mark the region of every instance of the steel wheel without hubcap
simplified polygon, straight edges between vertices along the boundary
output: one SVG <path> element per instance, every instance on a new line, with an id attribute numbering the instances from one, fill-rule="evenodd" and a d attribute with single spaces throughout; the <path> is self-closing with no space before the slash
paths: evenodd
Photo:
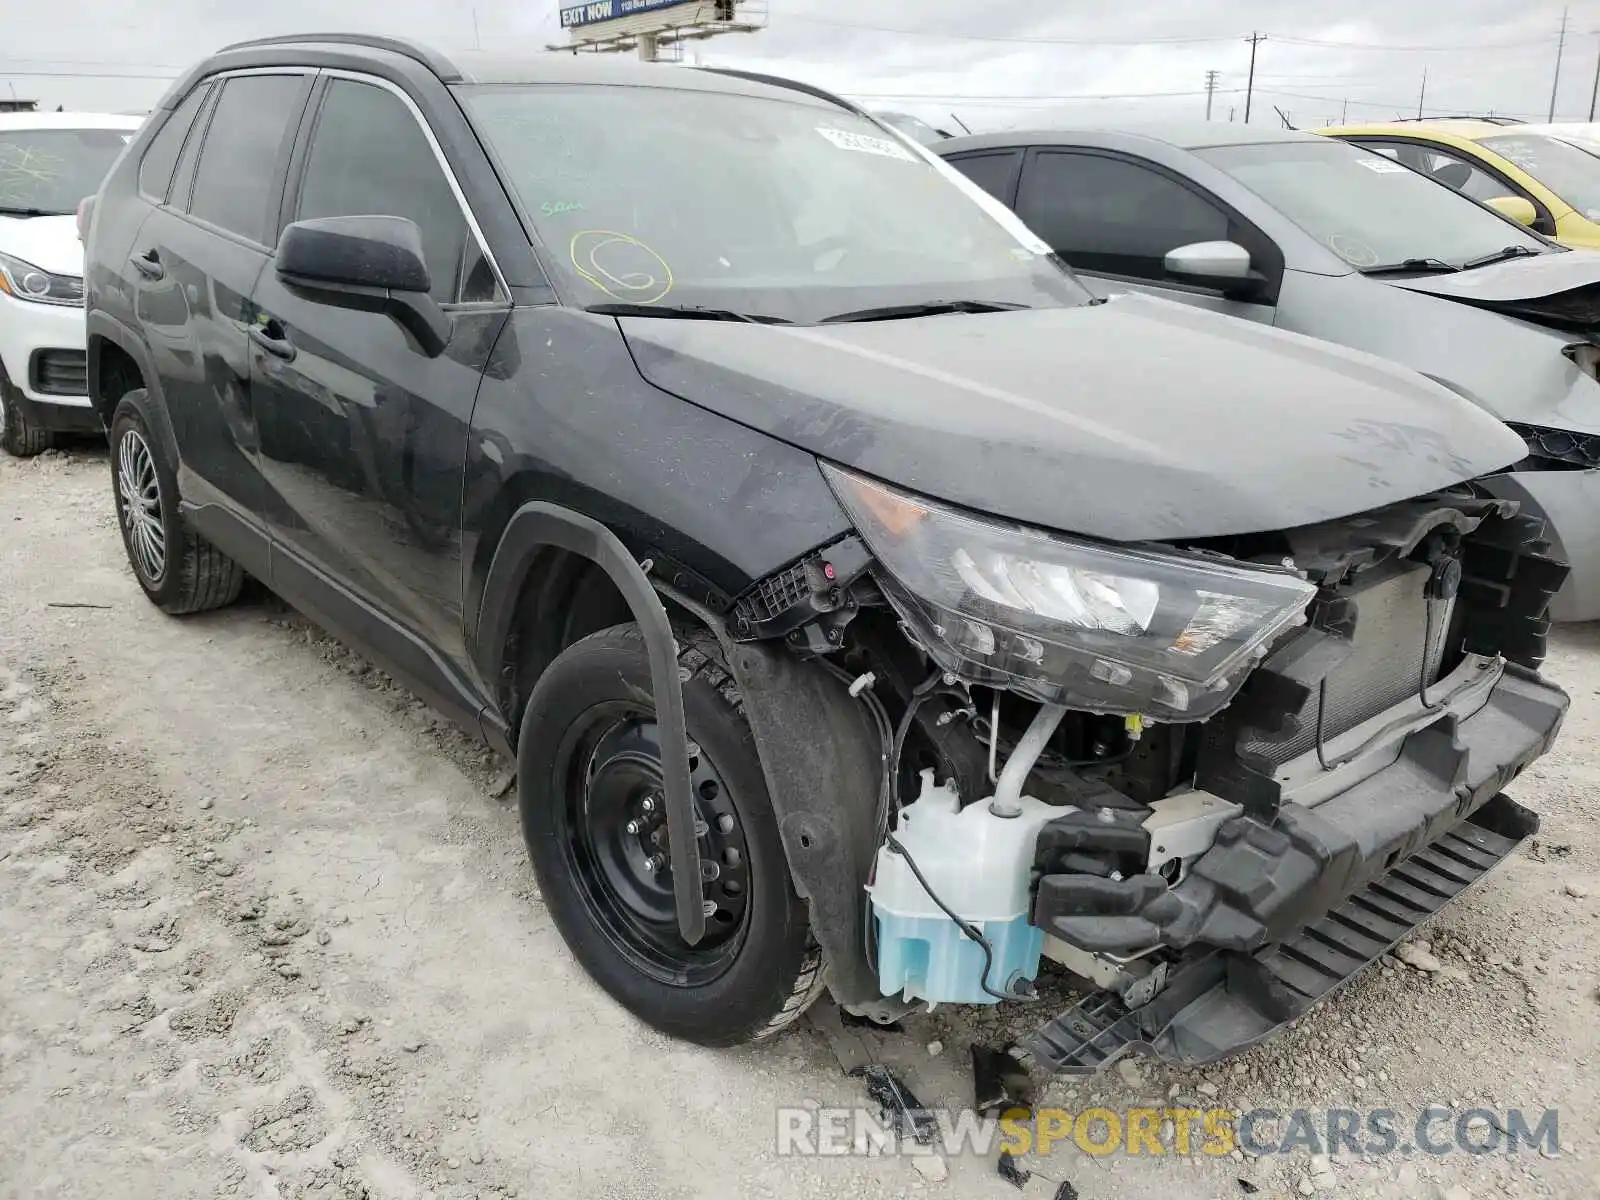
<path id="1" fill-rule="evenodd" d="M 569 730 L 561 761 L 568 764 L 559 819 L 565 856 L 585 906 L 615 951 L 649 977 L 677 987 L 698 987 L 724 974 L 737 955 L 748 931 L 750 898 L 749 852 L 740 818 L 725 780 L 706 755 L 691 744 L 691 777 L 707 932 L 697 946 L 686 945 L 678 931 L 667 831 L 658 728 L 652 716 L 621 704 L 601 705 Z"/>
<path id="2" fill-rule="evenodd" d="M 148 584 L 153 587 L 161 584 L 166 568 L 166 535 L 162 517 L 160 489 L 153 458 L 148 444 L 138 430 L 126 429 L 119 441 L 117 448 L 117 496 L 135 566 Z"/>

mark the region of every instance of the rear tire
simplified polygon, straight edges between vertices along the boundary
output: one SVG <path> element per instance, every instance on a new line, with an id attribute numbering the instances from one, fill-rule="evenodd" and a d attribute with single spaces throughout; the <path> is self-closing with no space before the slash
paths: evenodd
<path id="1" fill-rule="evenodd" d="M 692 637 L 679 656 L 689 740 L 699 748 L 691 762 L 698 815 L 706 827 L 698 843 L 704 861 L 718 865 L 719 875 L 701 886 L 712 912 L 701 945 L 691 948 L 677 935 L 670 866 L 650 865 L 653 854 L 666 856 L 651 676 L 643 635 L 632 623 L 600 631 L 576 643 L 555 659 L 533 690 L 520 728 L 518 777 L 523 830 L 546 906 L 581 966 L 618 1002 L 656 1030 L 703 1045 L 723 1047 L 764 1040 L 793 1022 L 822 990 L 823 958 L 810 933 L 807 906 L 795 893 L 754 741 L 733 683 L 709 634 Z"/>
<path id="2" fill-rule="evenodd" d="M 23 458 L 34 457 L 55 445 L 55 434 L 33 424 L 15 401 L 13 395 L 13 386 L 4 372 L 0 369 L 0 450 L 14 457 Z"/>
<path id="3" fill-rule="evenodd" d="M 244 574 L 239 565 L 185 523 L 178 505 L 178 490 L 173 469 L 164 454 L 159 440 L 151 433 L 145 389 L 128 392 L 117 405 L 110 428 L 110 457 L 115 504 L 125 549 L 135 576 L 149 599 L 168 614 L 183 615 L 222 607 L 235 601 L 241 590 Z"/>

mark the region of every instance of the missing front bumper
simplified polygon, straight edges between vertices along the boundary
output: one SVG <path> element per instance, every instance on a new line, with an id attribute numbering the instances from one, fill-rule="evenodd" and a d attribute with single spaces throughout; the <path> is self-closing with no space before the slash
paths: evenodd
<path id="1" fill-rule="evenodd" d="M 1050 1072 L 1081 1075 L 1097 1073 L 1127 1054 L 1151 1056 L 1176 1065 L 1199 1067 L 1266 1040 L 1365 969 L 1419 926 L 1486 876 L 1538 828 L 1538 816 L 1498 793 L 1469 819 L 1356 892 L 1285 941 L 1250 954 L 1207 949 L 1170 974 L 1165 989 L 1147 1004 L 1129 1009 L 1111 992 L 1097 992 L 1047 1023 L 1021 1043 L 1036 1067 Z"/>
<path id="2" fill-rule="evenodd" d="M 1175 888 L 1150 874 L 1111 879 L 1080 875 L 1045 875 L 1035 896 L 1034 924 L 1080 950 L 1121 955 L 1162 947 L 1183 952 L 1168 968 L 1164 989 L 1147 1003 L 1130 1009 L 1109 992 L 1093 996 L 1041 1028 L 1027 1047 L 1041 1065 L 1060 1071 L 1092 1073 L 1131 1050 L 1180 1063 L 1206 1063 L 1260 1041 L 1341 985 L 1482 877 L 1537 828 L 1537 817 L 1505 796 L 1502 790 L 1553 743 L 1570 703 L 1565 692 L 1526 669 L 1508 666 L 1480 698 L 1464 687 L 1461 705 L 1403 737 L 1385 766 L 1351 760 L 1343 770 L 1364 773 L 1333 795 L 1320 795 L 1315 781 L 1295 789 L 1308 803 L 1284 802 L 1272 823 L 1241 814 L 1221 825 L 1215 842 Z"/>

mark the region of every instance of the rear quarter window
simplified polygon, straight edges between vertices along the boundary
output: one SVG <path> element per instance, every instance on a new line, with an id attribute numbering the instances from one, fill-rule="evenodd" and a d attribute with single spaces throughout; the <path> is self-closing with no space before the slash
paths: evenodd
<path id="1" fill-rule="evenodd" d="M 140 164 L 138 178 L 140 192 L 157 203 L 167 202 L 175 169 L 185 141 L 210 89 L 210 83 L 204 83 L 195 89 L 165 121 L 147 147 Z"/>

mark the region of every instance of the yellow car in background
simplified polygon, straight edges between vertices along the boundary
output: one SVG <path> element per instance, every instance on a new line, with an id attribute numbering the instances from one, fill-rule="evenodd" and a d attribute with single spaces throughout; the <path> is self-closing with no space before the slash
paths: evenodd
<path id="1" fill-rule="evenodd" d="M 1315 132 L 1366 146 L 1483 202 L 1570 248 L 1600 249 L 1600 158 L 1561 138 L 1533 128 L 1467 119 L 1440 120 L 1329 127 Z"/>

